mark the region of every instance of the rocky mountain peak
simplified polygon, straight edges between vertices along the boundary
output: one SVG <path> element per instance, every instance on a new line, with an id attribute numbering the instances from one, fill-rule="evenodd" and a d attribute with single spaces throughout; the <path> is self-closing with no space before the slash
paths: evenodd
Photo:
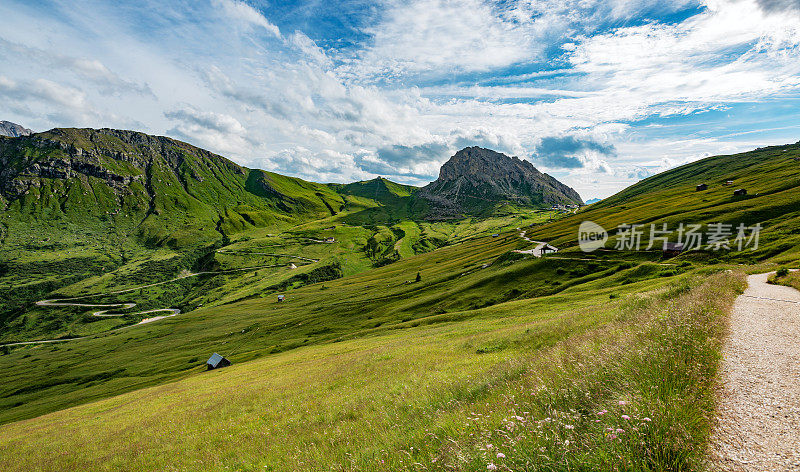
<path id="1" fill-rule="evenodd" d="M 537 170 L 530 162 L 481 147 L 467 147 L 457 152 L 442 166 L 438 179 L 422 189 L 421 195 L 428 200 L 432 209 L 433 217 L 453 217 L 462 214 L 479 214 L 488 212 L 499 205 L 510 204 L 525 206 L 550 206 L 556 204 L 583 204 L 581 198 L 575 190 L 563 184 L 556 179 Z"/>
<path id="2" fill-rule="evenodd" d="M 441 168 L 439 180 L 450 180 L 468 176 L 480 179 L 499 177 L 503 178 L 516 174 L 523 174 L 542 175 L 530 162 L 513 157 L 488 149 L 475 146 L 462 149 L 452 156 Z"/>
<path id="3" fill-rule="evenodd" d="M 12 122 L 6 121 L 0 121 L 0 136 L 14 137 L 27 136 L 33 134 L 33 131 L 18 124 Z"/>

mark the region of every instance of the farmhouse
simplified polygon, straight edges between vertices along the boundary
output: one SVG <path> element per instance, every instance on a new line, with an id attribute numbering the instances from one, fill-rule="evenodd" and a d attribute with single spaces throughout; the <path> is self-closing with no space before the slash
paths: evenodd
<path id="1" fill-rule="evenodd" d="M 540 255 L 543 256 L 550 253 L 554 253 L 558 251 L 559 250 L 555 247 L 549 244 L 545 244 L 540 247 Z"/>
<path id="2" fill-rule="evenodd" d="M 746 196 L 747 194 L 747 190 L 745 189 L 738 189 L 734 191 L 734 196 Z"/>
<path id="3" fill-rule="evenodd" d="M 217 353 L 213 353 L 212 355 L 206 363 L 208 370 L 230 366 L 231 362 L 227 359 L 221 355 Z"/>
<path id="4" fill-rule="evenodd" d="M 697 191 L 704 191 L 708 189 L 708 185 L 704 183 L 702 184 L 697 185 L 696 190 Z"/>
<path id="5" fill-rule="evenodd" d="M 281 294 L 279 295 L 278 296 L 278 302 L 284 302 L 285 300 L 285 295 Z"/>

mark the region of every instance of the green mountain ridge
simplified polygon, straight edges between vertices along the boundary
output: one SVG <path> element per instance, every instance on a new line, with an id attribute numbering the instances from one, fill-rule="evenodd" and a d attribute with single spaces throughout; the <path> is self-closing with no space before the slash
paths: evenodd
<path id="1" fill-rule="evenodd" d="M 0 138 L 0 202 L 7 214 L 4 233 L 13 230 L 13 224 L 48 226 L 55 221 L 94 225 L 110 233 L 122 231 L 134 235 L 148 245 L 177 247 L 207 245 L 249 228 L 278 226 L 338 215 L 348 205 L 346 197 L 357 197 L 351 203 L 372 207 L 376 204 L 392 211 L 394 219 L 437 219 L 443 205 L 459 215 L 489 215 L 497 205 L 508 204 L 525 207 L 542 207 L 558 202 L 582 203 L 577 193 L 552 178 L 501 154 L 478 148 L 469 148 L 458 153 L 444 166 L 440 180 L 447 175 L 448 183 L 435 182 L 422 189 L 381 178 L 347 184 L 320 184 L 261 170 L 242 167 L 221 156 L 175 139 L 132 131 L 105 129 L 57 129 L 15 138 Z M 453 195 L 453 184 L 459 188 Z M 486 181 L 487 175 L 496 181 Z"/>
<path id="2" fill-rule="evenodd" d="M 678 229 L 681 223 L 706 225 L 717 223 L 731 225 L 734 231 L 740 225 L 751 227 L 757 224 L 762 225 L 758 250 L 715 254 L 705 251 L 696 252 L 695 257 L 716 257 L 747 262 L 771 259 L 776 261 L 793 260 L 800 250 L 800 143 L 780 146 L 772 146 L 732 155 L 713 156 L 672 169 L 640 181 L 616 194 L 582 209 L 575 214 L 553 223 L 532 229 L 529 235 L 533 238 L 543 238 L 561 248 L 577 249 L 578 225 L 587 220 L 597 223 L 610 232 L 610 239 L 605 247 L 612 248 L 619 237 L 616 230 L 619 225 L 642 224 L 642 240 L 647 244 L 652 224 L 672 230 L 671 240 L 676 241 Z M 733 195 L 737 189 L 746 189 L 747 195 L 741 196 Z M 698 191 L 697 186 L 706 183 L 707 189 Z"/>
<path id="3" fill-rule="evenodd" d="M 328 215 L 343 204 L 343 200 L 326 186 L 263 171 L 244 168 L 216 154 L 170 138 L 150 136 L 144 133 L 106 129 L 56 129 L 24 137 L 0 139 L 0 195 L 6 212 L 25 224 L 35 224 L 39 221 L 84 221 L 92 219 L 109 230 L 125 226 L 147 244 L 181 246 L 206 244 L 247 227 L 266 226 L 295 219 L 314 219 Z"/>

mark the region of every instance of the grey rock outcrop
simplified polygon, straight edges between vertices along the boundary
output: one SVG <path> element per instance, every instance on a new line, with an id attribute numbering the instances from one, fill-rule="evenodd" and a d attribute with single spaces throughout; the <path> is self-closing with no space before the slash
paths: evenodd
<path id="1" fill-rule="evenodd" d="M 0 136 L 15 137 L 23 136 L 27 136 L 33 134 L 33 131 L 18 124 L 7 121 L 0 121 Z"/>
<path id="2" fill-rule="evenodd" d="M 549 206 L 559 204 L 566 205 L 570 204 L 582 205 L 583 201 L 576 191 L 552 177 L 537 170 L 530 162 L 480 147 L 469 147 L 459 151 L 442 166 L 438 179 L 423 188 L 420 192 L 420 196 L 428 201 L 433 217 L 454 217 L 460 214 L 479 214 L 505 203 L 510 203 L 525 206 Z"/>

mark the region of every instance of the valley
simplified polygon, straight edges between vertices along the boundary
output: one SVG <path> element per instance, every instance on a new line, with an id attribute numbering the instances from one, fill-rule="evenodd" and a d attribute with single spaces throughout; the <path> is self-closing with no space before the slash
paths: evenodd
<path id="1" fill-rule="evenodd" d="M 599 0 L 229 0 L 117 2 L 105 0 L 1 0 L 0 22 L 0 472 L 800 472 L 800 0 L 603 1 Z"/>
<path id="2" fill-rule="evenodd" d="M 249 169 L 182 142 L 119 130 L 54 130 L 22 138 L 1 138 L 3 211 L 0 257 L 0 377 L 0 461 L 6 470 L 388 470 L 550 470 L 600 470 L 614 465 L 626 470 L 697 470 L 704 464 L 716 403 L 714 392 L 722 340 L 735 299 L 745 290 L 747 275 L 795 266 L 800 258 L 800 146 L 795 144 L 707 158 L 648 178 L 605 200 L 584 207 L 578 194 L 515 159 L 476 147 L 460 151 L 435 183 L 420 189 L 379 178 L 350 184 L 320 184 Z M 645 244 L 662 224 L 676 229 L 682 223 L 761 227 L 757 247 L 711 249 L 676 251 L 625 247 L 623 225 L 639 224 Z M 580 248 L 579 226 L 589 220 L 608 230 L 606 247 L 588 253 Z M 208 372 L 205 362 L 213 352 L 226 356 L 234 365 Z M 491 180 L 475 179 L 492 159 L 500 161 Z M 734 196 L 728 180 L 750 191 L 744 199 Z M 777 283 L 794 284 L 794 272 L 787 271 Z M 541 253 L 546 244 L 558 252 Z"/>

